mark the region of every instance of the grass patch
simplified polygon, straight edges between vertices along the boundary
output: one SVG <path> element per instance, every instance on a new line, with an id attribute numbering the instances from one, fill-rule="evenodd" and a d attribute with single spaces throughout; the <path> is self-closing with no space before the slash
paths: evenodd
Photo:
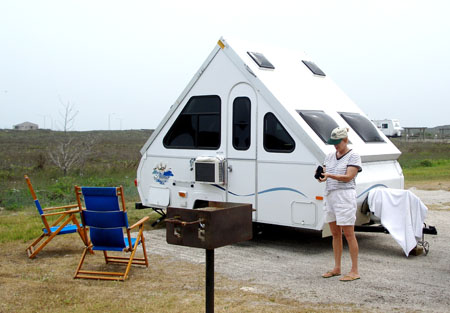
<path id="1" fill-rule="evenodd" d="M 52 164 L 48 156 L 49 151 L 55 149 L 59 141 L 65 133 L 46 130 L 26 131 L 0 130 L 0 188 L 0 207 L 13 211 L 32 206 L 32 200 L 22 175 L 29 175 L 42 205 L 49 206 L 68 204 L 75 201 L 74 185 L 93 186 L 113 186 L 124 185 L 126 199 L 133 201 L 138 201 L 138 194 L 134 184 L 136 173 L 140 158 L 140 150 L 153 131 L 150 130 L 108 131 L 69 132 L 69 135 L 82 142 L 88 138 L 93 139 L 95 143 L 88 157 L 83 165 L 70 171 L 67 176 L 63 176 L 62 171 Z"/>
<path id="2" fill-rule="evenodd" d="M 450 176 L 450 159 L 444 160 L 434 160 L 427 159 L 423 160 L 417 160 L 408 164 L 408 166 L 403 167 L 404 176 L 406 180 L 411 182 L 418 181 L 448 181 Z"/>
<path id="3" fill-rule="evenodd" d="M 413 182 L 426 181 L 437 181 L 446 182 L 450 181 L 450 144 L 443 142 L 421 141 L 420 142 L 406 141 L 400 138 L 395 139 L 391 139 L 392 141 L 402 153 L 399 159 L 399 162 L 402 167 L 405 178 L 405 183 L 408 184 Z"/>
<path id="4" fill-rule="evenodd" d="M 1 223 L 0 224 L 0 243 L 12 242 L 16 241 L 25 242 L 40 235 L 43 224 L 41 219 L 36 210 L 35 214 L 31 214 L 31 212 L 25 211 L 21 211 L 10 214 L 4 213 L 0 214 Z"/>

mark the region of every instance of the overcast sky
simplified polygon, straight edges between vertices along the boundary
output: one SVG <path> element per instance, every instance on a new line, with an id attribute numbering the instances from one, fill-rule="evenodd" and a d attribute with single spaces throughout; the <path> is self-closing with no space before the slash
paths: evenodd
<path id="1" fill-rule="evenodd" d="M 379 0 L 375 1 L 322 1 L 246 0 L 206 1 L 194 0 L 130 1 L 0 0 L 0 128 L 8 128 L 25 121 L 37 123 L 42 128 L 62 129 L 60 113 L 64 104 L 71 103 L 78 112 L 73 130 L 155 128 L 214 47 L 221 36 L 235 37 L 305 51 L 371 119 L 398 118 L 404 127 L 422 126 L 431 127 L 450 124 L 450 1 Z"/>

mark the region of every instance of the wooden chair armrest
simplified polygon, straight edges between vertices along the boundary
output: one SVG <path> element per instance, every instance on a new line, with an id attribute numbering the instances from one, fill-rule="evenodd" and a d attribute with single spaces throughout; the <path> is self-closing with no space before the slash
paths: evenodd
<path id="1" fill-rule="evenodd" d="M 140 220 L 134 224 L 130 227 L 128 228 L 131 229 L 132 229 L 138 226 L 139 226 L 145 222 L 150 219 L 149 216 L 146 216 L 144 217 Z"/>
<path id="2" fill-rule="evenodd" d="M 75 210 L 71 210 L 58 212 L 46 213 L 41 215 L 41 216 L 45 216 L 45 217 L 49 216 L 53 216 L 66 214 L 70 214 L 79 213 L 79 210 L 77 209 Z"/>
<path id="3" fill-rule="evenodd" d="M 68 209 L 78 207 L 78 204 L 73 204 L 69 205 L 55 207 L 45 208 L 44 207 L 43 211 L 48 211 L 64 209 Z"/>

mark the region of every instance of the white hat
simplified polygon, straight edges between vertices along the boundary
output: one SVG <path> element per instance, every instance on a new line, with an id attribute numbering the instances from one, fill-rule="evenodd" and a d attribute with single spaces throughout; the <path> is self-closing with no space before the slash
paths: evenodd
<path id="1" fill-rule="evenodd" d="M 343 139 L 348 137 L 347 131 L 348 132 L 347 128 L 343 127 L 338 127 L 332 130 L 330 139 L 328 139 L 327 143 L 330 144 L 336 145 L 340 143 L 342 140 Z"/>

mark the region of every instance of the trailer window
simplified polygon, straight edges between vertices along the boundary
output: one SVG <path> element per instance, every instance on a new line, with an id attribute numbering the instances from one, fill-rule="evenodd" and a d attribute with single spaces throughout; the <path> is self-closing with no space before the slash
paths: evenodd
<path id="1" fill-rule="evenodd" d="M 262 53 L 254 52 L 247 52 L 247 53 L 257 64 L 260 68 L 271 69 L 275 69 L 275 68 L 272 64 Z"/>
<path id="2" fill-rule="evenodd" d="M 284 153 L 288 153 L 294 151 L 295 147 L 295 142 L 276 117 L 271 113 L 267 113 L 264 117 L 264 130 L 263 143 L 265 150 L 269 152 Z"/>
<path id="3" fill-rule="evenodd" d="M 341 112 L 339 113 L 342 117 L 359 136 L 364 142 L 385 142 L 383 138 L 379 134 L 377 129 L 371 121 L 362 115 L 358 113 L 345 113 Z"/>
<path id="4" fill-rule="evenodd" d="M 314 62 L 310 61 L 308 61 L 302 60 L 302 61 L 309 69 L 313 74 L 320 76 L 326 76 L 326 75 Z"/>
<path id="5" fill-rule="evenodd" d="M 330 137 L 331 133 L 334 128 L 338 127 L 338 124 L 328 115 L 322 111 L 310 110 L 304 110 L 300 111 L 297 111 L 300 115 L 305 121 L 313 130 L 320 138 L 325 144 Z"/>
<path id="6" fill-rule="evenodd" d="M 211 150 L 220 148 L 221 110 L 221 101 L 219 96 L 195 96 L 190 98 L 187 104 L 163 139 L 163 143 L 166 148 L 181 149 L 209 149 Z"/>
<path id="7" fill-rule="evenodd" d="M 237 150 L 249 150 L 251 140 L 250 135 L 250 131 L 251 103 L 249 98 L 245 97 L 237 97 L 233 102 L 233 132 L 232 137 L 233 147 Z"/>

